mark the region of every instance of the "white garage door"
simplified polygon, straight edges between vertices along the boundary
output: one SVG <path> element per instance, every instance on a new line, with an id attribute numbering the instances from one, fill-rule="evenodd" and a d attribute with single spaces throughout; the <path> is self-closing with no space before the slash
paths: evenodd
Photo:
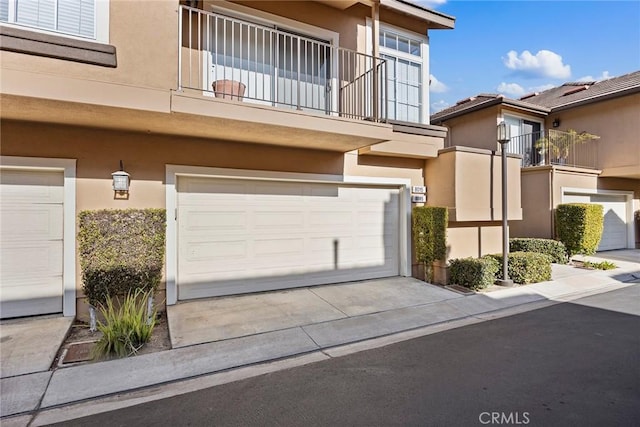
<path id="1" fill-rule="evenodd" d="M 186 299 L 288 288 L 399 275 L 399 189 L 349 185 L 180 177 L 178 181 L 178 299 Z"/>
<path id="2" fill-rule="evenodd" d="M 0 317 L 4 318 L 62 312 L 63 276 L 63 172 L 49 172 L 10 170 L 1 170 L 0 175 L 0 218 L 1 222 L 0 239 Z"/>
<path id="3" fill-rule="evenodd" d="M 628 222 L 626 204 L 626 197 L 622 195 L 590 194 L 565 194 L 564 199 L 565 203 L 594 203 L 603 205 L 604 217 L 604 226 L 602 238 L 597 250 L 601 251 L 627 248 Z"/>

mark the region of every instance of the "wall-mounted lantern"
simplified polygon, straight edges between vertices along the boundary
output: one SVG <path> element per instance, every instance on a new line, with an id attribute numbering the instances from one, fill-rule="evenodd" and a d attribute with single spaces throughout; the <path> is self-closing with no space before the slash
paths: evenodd
<path id="1" fill-rule="evenodd" d="M 560 120 L 559 118 L 555 118 L 553 122 L 552 123 L 553 128 L 558 128 L 560 125 Z"/>
<path id="2" fill-rule="evenodd" d="M 112 173 L 113 185 L 113 190 L 117 193 L 128 193 L 129 189 L 130 178 L 130 174 L 124 171 L 123 163 L 120 160 L 120 170 Z"/>

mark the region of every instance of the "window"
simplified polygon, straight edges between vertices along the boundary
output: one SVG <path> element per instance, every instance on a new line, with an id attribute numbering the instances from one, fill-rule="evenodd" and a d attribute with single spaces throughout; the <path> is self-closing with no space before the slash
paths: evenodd
<path id="1" fill-rule="evenodd" d="M 423 56 L 422 41 L 415 38 L 404 36 L 386 28 L 381 28 L 379 41 L 380 51 L 380 56 L 387 61 L 388 85 L 388 119 L 418 123 L 425 122 L 428 112 L 425 108 L 425 100 L 428 99 L 425 93 L 426 88 L 424 82 L 423 72 L 425 68 L 425 60 Z"/>
<path id="2" fill-rule="evenodd" d="M 536 165 L 544 161 L 543 154 L 534 146 L 537 140 L 544 136 L 541 122 L 508 115 L 504 114 L 504 120 L 510 128 L 510 140 L 507 146 L 507 152 L 520 155 L 522 156 L 521 166 L 523 167 Z"/>
<path id="3" fill-rule="evenodd" d="M 0 0 L 0 21 L 13 24 L 80 37 L 92 39 L 100 39 L 97 29 L 96 9 L 100 8 L 98 0 Z"/>

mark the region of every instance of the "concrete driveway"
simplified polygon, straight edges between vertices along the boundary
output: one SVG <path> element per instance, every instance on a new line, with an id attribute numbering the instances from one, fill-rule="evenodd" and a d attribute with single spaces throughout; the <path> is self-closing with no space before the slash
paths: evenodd
<path id="1" fill-rule="evenodd" d="M 462 297 L 462 295 L 412 278 L 402 277 L 389 278 L 272 292 L 187 301 L 166 308 L 172 344 L 174 348 L 223 340 L 245 336 L 351 318 L 365 315 L 418 306 Z"/>
<path id="2" fill-rule="evenodd" d="M 5 378 L 34 373 L 48 371 L 53 363 L 55 357 L 73 322 L 73 318 L 57 316 L 38 316 L 40 317 L 6 320 L 0 321 L 0 378 Z"/>

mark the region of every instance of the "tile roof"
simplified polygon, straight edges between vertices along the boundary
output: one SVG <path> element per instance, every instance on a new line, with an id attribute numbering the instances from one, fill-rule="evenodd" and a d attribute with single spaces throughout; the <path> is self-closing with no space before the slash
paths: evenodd
<path id="1" fill-rule="evenodd" d="M 640 70 L 621 76 L 599 81 L 568 82 L 540 93 L 535 93 L 526 95 L 517 100 L 508 98 L 498 94 L 482 94 L 460 101 L 455 105 L 432 115 L 431 122 L 435 124 L 442 121 L 480 109 L 499 104 L 507 105 L 533 111 L 537 111 L 545 113 L 566 108 L 584 103 L 597 101 L 602 98 L 622 95 L 627 93 L 640 91 Z"/>

